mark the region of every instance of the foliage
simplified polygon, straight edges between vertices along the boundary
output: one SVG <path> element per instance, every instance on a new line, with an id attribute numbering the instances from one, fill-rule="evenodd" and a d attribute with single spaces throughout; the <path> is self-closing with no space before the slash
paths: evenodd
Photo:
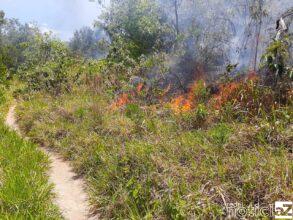
<path id="1" fill-rule="evenodd" d="M 271 72 L 275 74 L 275 79 L 281 78 L 280 79 L 284 78 L 286 80 L 287 78 L 291 79 L 293 78 L 292 74 L 292 70 L 287 66 L 286 65 L 288 62 L 289 57 L 290 59 L 289 50 L 289 44 L 290 39 L 288 35 L 287 37 L 284 38 L 284 39 L 272 42 L 266 51 L 262 58 L 263 60 L 263 66 L 267 66 Z"/>
<path id="2" fill-rule="evenodd" d="M 73 38 L 71 39 L 69 43 L 69 47 L 72 51 L 74 53 L 83 56 L 87 58 L 99 58 L 104 56 L 105 52 L 102 47 L 103 45 L 102 46 L 103 42 L 105 45 L 106 41 L 106 37 L 102 30 L 98 29 L 93 30 L 89 27 L 85 27 L 81 29 L 76 31 L 75 32 Z"/>
<path id="3" fill-rule="evenodd" d="M 232 130 L 228 125 L 221 123 L 216 125 L 212 128 L 209 131 L 209 135 L 215 143 L 221 146 L 223 146 L 228 141 L 229 137 L 231 134 Z"/>
<path id="4" fill-rule="evenodd" d="M 19 73 L 21 78 L 25 79 L 28 85 L 31 90 L 38 90 L 42 89 L 54 92 L 59 93 L 66 84 L 68 77 L 67 69 L 74 63 L 73 58 L 71 58 L 69 51 L 65 44 L 57 40 L 52 39 L 49 35 L 42 36 L 38 35 L 35 39 L 34 43 L 28 45 L 24 52 L 25 61 L 19 68 Z"/>
<path id="5" fill-rule="evenodd" d="M 34 38 L 35 35 L 39 34 L 39 30 L 35 27 L 27 24 L 21 24 L 18 20 L 14 19 L 6 19 L 4 25 L 0 28 L 3 33 L 1 41 L 3 42 L 0 48 L 0 58 L 2 65 L 5 65 L 7 75 L 16 74 L 18 67 L 26 60 L 23 53 L 26 48 L 28 44 L 33 44 Z"/>
<path id="6" fill-rule="evenodd" d="M 288 117 L 274 111 L 274 126 L 270 118 L 270 113 L 263 112 L 254 123 L 240 123 L 234 120 L 232 115 L 227 115 L 226 119 L 221 118 L 224 112 L 219 112 L 203 103 L 188 112 L 177 114 L 159 105 L 155 106 L 142 106 L 135 101 L 112 111 L 109 107 L 112 100 L 102 92 L 97 94 L 84 85 L 80 85 L 73 89 L 71 94 L 66 93 L 56 98 L 44 93 L 40 93 L 23 102 L 19 110 L 21 128 L 34 140 L 46 146 L 50 146 L 61 152 L 64 156 L 72 161 L 77 172 L 87 177 L 91 194 L 91 200 L 104 218 L 143 219 L 172 219 L 217 218 L 225 215 L 224 208 L 226 202 L 239 202 L 247 206 L 261 200 L 263 205 L 267 205 L 273 202 L 280 196 L 290 199 L 292 188 L 289 183 L 292 174 L 285 175 L 292 164 L 288 155 L 290 137 Z M 241 101 L 238 91 L 245 91 L 247 85 L 243 84 L 235 94 L 236 99 Z M 258 100 L 258 92 L 246 94 Z M 277 185 L 281 191 L 273 191 Z M 226 123 L 217 123 L 221 120 L 226 120 Z M 211 121 L 209 117 L 218 117 Z M 221 197 L 225 196 L 225 203 Z M 284 110 L 279 109 L 286 115 Z M 245 97 L 243 103 L 247 102 Z"/>
<path id="7" fill-rule="evenodd" d="M 56 93 L 60 92 L 60 91 L 67 79 L 67 75 L 66 71 L 68 67 L 72 65 L 73 60 L 66 45 L 60 41 L 53 38 L 47 34 L 41 34 L 37 27 L 32 25 L 19 23 L 19 21 L 15 19 L 6 19 L 4 24 L 1 25 L 1 32 L 0 39 L 1 43 L 0 50 L 0 82 L 5 82 L 12 77 L 13 74 L 16 75 L 27 82 L 29 88 L 32 90 L 46 89 L 47 91 L 52 90 Z"/>
<path id="8" fill-rule="evenodd" d="M 174 116 L 177 124 L 178 124 L 183 127 L 181 128 L 188 129 L 194 129 L 198 128 L 203 127 L 208 115 L 208 112 L 205 105 L 201 104 L 198 104 L 194 110 L 190 111 L 182 112 Z"/>
<path id="9" fill-rule="evenodd" d="M 265 53 L 262 58 L 262 68 L 265 72 L 264 77 L 264 84 L 272 88 L 276 94 L 276 98 L 279 102 L 283 104 L 289 102 L 291 97 L 290 92 L 292 89 L 293 70 L 291 65 L 291 61 L 290 61 L 292 54 L 290 54 L 290 45 L 291 45 L 290 41 L 292 41 L 292 36 L 286 36 L 280 40 L 272 42 L 267 49 Z"/>
<path id="10" fill-rule="evenodd" d="M 0 24 L 1 26 L 4 22 L 4 18 L 5 14 L 1 9 L 0 14 Z"/>
<path id="11" fill-rule="evenodd" d="M 103 22 L 97 24 L 105 29 L 110 38 L 111 44 L 109 50 L 109 58 L 116 62 L 124 61 L 128 58 L 137 60 L 142 55 L 146 55 L 156 51 L 167 50 L 171 47 L 174 39 L 174 31 L 168 24 L 165 16 L 161 13 L 159 8 L 155 1 L 149 1 L 141 0 L 137 1 L 133 0 L 128 0 L 126 1 L 113 1 L 110 8 L 103 16 Z"/>
<path id="12" fill-rule="evenodd" d="M 48 169 L 48 160 L 43 153 L 39 151 L 35 145 L 28 141 L 26 141 L 21 138 L 14 132 L 10 130 L 5 126 L 3 121 L 8 109 L 6 107 L 9 103 L 10 95 L 8 95 L 7 89 L 3 90 L 0 90 L 0 170 L 0 204 L 0 219 L 61 219 L 61 217 L 57 207 L 53 203 L 52 185 L 48 183 L 47 171 Z"/>
<path id="13" fill-rule="evenodd" d="M 36 149 L 36 146 L 19 138 L 16 133 L 9 131 L 0 121 L 0 165 L 1 169 L 0 180 L 1 184 L 0 193 L 0 203 L 1 201 L 0 215 L 1 219 L 29 219 L 34 218 L 59 219 L 60 217 L 56 208 L 52 203 L 52 196 L 51 185 L 48 184 L 48 179 L 46 173 L 48 166 L 48 161 L 41 152 Z"/>

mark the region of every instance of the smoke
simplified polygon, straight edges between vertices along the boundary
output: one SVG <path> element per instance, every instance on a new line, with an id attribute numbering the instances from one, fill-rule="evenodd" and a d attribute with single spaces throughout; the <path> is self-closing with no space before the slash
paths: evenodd
<path id="1" fill-rule="evenodd" d="M 160 75 L 160 71 L 158 67 L 153 68 L 147 75 L 153 82 L 153 78 L 160 79 L 161 87 L 168 87 L 169 84 L 173 84 L 175 89 L 187 90 L 189 84 L 194 80 L 203 77 L 207 81 L 212 81 L 220 74 L 226 72 L 226 66 L 237 66 L 235 72 L 246 72 L 251 69 L 253 70 L 258 68 L 263 53 L 276 34 L 275 25 L 277 19 L 287 10 L 293 7 L 293 0 L 188 0 L 147 0 L 152 3 L 157 2 L 163 17 L 168 19 L 169 25 L 173 27 L 175 32 L 179 32 L 176 42 L 172 50 L 167 53 L 165 64 L 167 71 L 161 78 L 156 75 Z M 115 2 L 119 2 L 119 0 L 112 0 L 111 3 Z"/>
<path id="2" fill-rule="evenodd" d="M 170 69 L 169 79 L 179 86 L 182 82 L 185 87 L 194 79 L 199 77 L 203 71 L 208 78 L 212 78 L 216 75 L 225 71 L 226 64 L 237 64 L 237 71 L 251 69 L 258 67 L 261 57 L 266 48 L 275 36 L 276 32 L 275 27 L 276 20 L 287 10 L 293 7 L 293 2 L 290 0 L 224 0 L 182 0 L 177 2 L 179 5 L 177 13 L 179 18 L 179 30 L 184 39 L 174 48 L 174 52 L 170 56 L 168 62 Z M 175 25 L 176 19 L 174 0 L 166 1 L 161 0 L 159 3 L 163 8 L 169 19 L 171 25 Z M 181 50 L 181 54 L 175 54 Z M 179 77 L 181 82 L 177 83 Z"/>

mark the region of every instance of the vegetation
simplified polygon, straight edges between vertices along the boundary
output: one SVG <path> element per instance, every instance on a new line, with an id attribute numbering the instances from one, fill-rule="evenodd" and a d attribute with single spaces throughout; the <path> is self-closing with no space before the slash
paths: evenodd
<path id="1" fill-rule="evenodd" d="M 74 53 L 87 58 L 100 58 L 104 56 L 105 56 L 105 47 L 107 43 L 107 39 L 103 30 L 99 29 L 97 29 L 93 30 L 93 29 L 89 27 L 85 27 L 75 32 L 73 37 L 70 41 L 69 43 L 69 47 L 72 51 Z"/>
<path id="2" fill-rule="evenodd" d="M 239 203 L 246 207 L 257 205 L 265 208 L 279 200 L 293 201 L 292 192 L 293 165 L 292 160 L 292 36 L 287 30 L 280 40 L 274 40 L 270 45 L 260 42 L 263 26 L 269 17 L 266 4 L 262 1 L 247 1 L 243 7 L 238 1 L 210 4 L 219 1 L 171 1 L 167 3 L 175 12 L 172 17 L 162 5 L 162 1 L 148 0 L 129 0 L 121 1 L 113 0 L 96 25 L 103 29 L 109 38 L 106 44 L 108 55 L 103 59 L 90 59 L 96 48 L 96 44 L 78 48 L 77 44 L 87 45 L 87 36 L 92 42 L 92 31 L 84 29 L 76 33 L 69 47 L 63 42 L 47 34 L 41 34 L 36 27 L 26 27 L 29 31 L 28 37 L 16 44 L 18 59 L 15 63 L 5 48 L 12 45 L 5 43 L 0 53 L 1 82 L 0 101 L 3 100 L 9 84 L 21 79 L 23 83 L 14 89 L 14 96 L 18 99 L 17 116 L 21 131 L 35 143 L 56 150 L 71 162 L 76 172 L 85 178 L 88 185 L 87 189 L 94 211 L 99 213 L 102 219 L 216 219 L 227 216 L 227 205 Z M 9 149 L 0 146 L 4 158 L 11 158 L 11 165 L 0 161 L 1 174 L 7 170 L 6 180 L 17 181 L 23 171 L 26 179 L 14 185 L 16 191 L 26 187 L 28 188 L 17 196 L 28 199 L 37 205 L 31 206 L 27 199 L 19 205 L 16 201 L 12 207 L 21 207 L 19 212 L 9 206 L 3 210 L 4 216 L 51 216 L 58 219 L 57 211 L 50 203 L 51 195 L 46 176 L 47 160 L 33 145 L 18 138 L 15 134 L 0 126 L 2 143 L 12 143 Z M 251 43 L 252 53 L 243 49 L 239 55 L 239 63 L 233 63 L 233 54 L 229 47 L 248 31 L 251 37 L 240 41 Z M 12 194 L 4 186 L 0 191 L 0 202 L 10 204 L 4 198 Z M 261 46 L 265 48 L 258 71 L 248 71 L 249 67 L 256 70 Z M 233 15 L 244 8 L 248 10 L 238 18 Z M 0 17 L 2 28 L 10 22 Z M 14 165 L 18 168 L 15 175 L 10 177 Z M 250 32 L 252 24 L 256 24 L 256 33 Z M 31 173 L 33 169 L 36 174 L 32 185 Z M 0 40 L 8 39 L 6 30 Z M 27 155 L 36 159 L 27 161 Z M 227 7 L 233 10 L 225 12 Z M 197 14 L 191 14 L 193 8 Z M 245 62 L 252 59 L 250 65 Z"/>
<path id="3" fill-rule="evenodd" d="M 126 1 L 113 1 L 112 5 L 108 12 L 103 15 L 103 22 L 97 24 L 104 28 L 109 36 L 111 41 L 111 44 L 109 50 L 109 58 L 116 62 L 127 61 L 127 58 L 137 60 L 142 55 L 150 54 L 150 53 L 158 51 L 167 50 L 171 47 L 175 37 L 173 29 L 168 25 L 166 16 L 162 14 L 156 2 L 152 0 L 148 1 L 140 0 L 136 1 L 132 0 Z"/>
<path id="4" fill-rule="evenodd" d="M 113 218 L 155 218 L 175 219 L 188 218 L 211 218 L 224 215 L 224 203 L 239 202 L 247 206 L 260 202 L 264 207 L 280 198 L 292 199 L 292 162 L 289 157 L 291 149 L 290 141 L 292 132 L 290 125 L 290 112 L 288 108 L 270 109 L 269 115 L 264 108 L 259 109 L 259 118 L 253 108 L 246 114 L 242 109 L 232 110 L 241 104 L 228 102 L 221 108 L 220 113 L 216 110 L 208 111 L 206 105 L 198 105 L 193 111 L 176 114 L 166 106 L 139 106 L 137 102 L 125 105 L 122 109 L 111 110 L 105 95 L 97 93 L 90 89 L 90 85 L 80 86 L 68 93 L 55 98 L 42 93 L 24 100 L 19 109 L 20 124 L 23 131 L 37 143 L 54 148 L 63 154 L 65 158 L 72 161 L 77 172 L 84 175 L 88 181 L 91 200 L 106 219 Z M 257 102 L 248 94 L 249 102 Z"/>
<path id="5" fill-rule="evenodd" d="M 0 181 L 1 185 L 0 190 L 0 219 L 61 219 L 57 207 L 54 206 L 52 202 L 53 195 L 51 191 L 52 187 L 48 182 L 48 178 L 46 174 L 49 162 L 42 152 L 37 149 L 36 145 L 22 139 L 14 132 L 9 129 L 4 125 L 1 114 L 0 127 Z M 7 111 L 4 110 L 4 98 L 2 98 L 0 106 L 3 113 Z M 7 93 L 2 95 L 8 101 Z"/>

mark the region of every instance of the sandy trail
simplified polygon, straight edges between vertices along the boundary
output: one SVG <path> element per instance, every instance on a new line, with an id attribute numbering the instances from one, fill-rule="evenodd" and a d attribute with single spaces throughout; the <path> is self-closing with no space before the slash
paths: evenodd
<path id="1" fill-rule="evenodd" d="M 55 203 L 60 209 L 64 218 L 70 220 L 79 220 L 94 219 L 98 219 L 98 217 L 89 217 L 89 206 L 87 198 L 87 195 L 84 190 L 85 184 L 83 180 L 77 177 L 68 163 L 64 161 L 61 157 L 54 153 L 42 148 L 42 149 L 49 157 L 51 162 L 51 166 L 49 172 L 50 182 L 54 183 L 54 193 L 56 194 Z M 15 119 L 15 111 L 16 105 L 13 105 L 9 110 L 6 119 L 6 125 L 16 131 L 20 134 L 20 131 Z"/>
<path id="2" fill-rule="evenodd" d="M 14 116 L 15 112 L 16 105 L 12 105 L 14 106 L 11 106 L 7 115 L 6 120 L 6 125 L 14 130 L 18 133 L 19 133 L 19 128 L 17 124 Z"/>

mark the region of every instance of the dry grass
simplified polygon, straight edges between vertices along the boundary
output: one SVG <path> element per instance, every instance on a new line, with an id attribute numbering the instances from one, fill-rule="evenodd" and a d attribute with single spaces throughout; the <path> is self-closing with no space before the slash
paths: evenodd
<path id="1" fill-rule="evenodd" d="M 65 157 L 71 160 L 76 170 L 87 178 L 92 202 L 105 219 L 111 218 L 158 219 L 212 219 L 225 215 L 225 203 L 238 202 L 246 206 L 258 203 L 265 206 L 279 199 L 292 200 L 292 143 L 292 129 L 288 120 L 279 114 L 271 121 L 272 116 L 254 119 L 252 123 L 239 123 L 231 119 L 227 120 L 218 113 L 207 111 L 202 114 L 202 110 L 195 109 L 194 114 L 174 114 L 168 109 L 158 106 L 141 107 L 133 103 L 114 111 L 109 109 L 110 103 L 103 94 L 97 94 L 85 89 L 79 89 L 71 94 L 65 94 L 59 97 L 51 97 L 45 94 L 38 94 L 28 100 L 24 100 L 18 110 L 20 126 L 25 133 L 37 142 L 53 148 L 63 153 Z M 219 117 L 211 124 L 207 124 L 201 129 L 202 117 Z M 283 109 L 283 115 L 288 115 L 290 111 Z M 189 121 L 195 121 L 190 126 Z"/>

